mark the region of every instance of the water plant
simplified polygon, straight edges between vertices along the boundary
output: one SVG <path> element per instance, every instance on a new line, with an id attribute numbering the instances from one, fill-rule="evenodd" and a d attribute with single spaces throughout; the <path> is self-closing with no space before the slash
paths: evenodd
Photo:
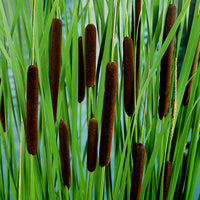
<path id="1" fill-rule="evenodd" d="M 200 148 L 199 128 L 200 122 L 200 87 L 199 83 L 200 69 L 198 41 L 200 33 L 199 0 L 156 0 L 152 1 L 120 0 L 76 0 L 72 1 L 56 0 L 41 1 L 33 0 L 5 0 L 0 2 L 0 102 L 1 108 L 0 120 L 0 199 L 145 199 L 199 199 L 199 192 L 197 187 L 199 182 Z"/>

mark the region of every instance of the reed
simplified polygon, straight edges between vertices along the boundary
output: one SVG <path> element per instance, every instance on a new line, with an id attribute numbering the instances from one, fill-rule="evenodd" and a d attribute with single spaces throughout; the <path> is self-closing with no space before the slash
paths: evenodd
<path id="1" fill-rule="evenodd" d="M 135 61 L 136 67 L 136 80 L 134 84 L 136 84 L 135 88 L 136 90 L 136 102 L 137 100 L 138 95 L 139 79 L 139 73 L 140 55 L 140 38 L 141 20 L 141 0 L 135 0 L 135 15 L 134 17 L 133 5 L 132 8 L 132 39 L 134 43 L 135 51 L 136 49 L 135 55 L 136 63 Z"/>
<path id="2" fill-rule="evenodd" d="M 1 108 L 0 113 L 0 119 L 4 133 L 6 131 L 5 122 L 5 116 L 4 103 L 3 92 L 2 95 L 1 105 L 0 110 Z M 0 79 L 0 85 L 1 83 L 1 77 Z"/>
<path id="3" fill-rule="evenodd" d="M 96 167 L 97 157 L 97 153 L 98 137 L 98 121 L 94 118 L 93 118 L 89 120 L 88 130 L 88 134 L 87 151 L 87 167 L 88 171 L 92 172 L 94 171 Z"/>
<path id="4" fill-rule="evenodd" d="M 78 102 L 80 103 L 84 100 L 85 94 L 85 73 L 84 64 L 83 51 L 82 42 L 82 38 L 81 35 L 78 39 Z"/>
<path id="5" fill-rule="evenodd" d="M 95 85 L 96 73 L 96 28 L 94 24 L 88 24 L 85 29 L 85 68 L 86 82 L 86 86 L 88 87 L 92 87 Z"/>
<path id="6" fill-rule="evenodd" d="M 196 64 L 198 53 L 200 38 L 199 36 L 199 38 L 196 49 L 195 54 L 192 65 L 189 76 L 188 80 L 190 80 L 186 87 L 183 98 L 182 103 L 182 104 L 186 106 L 188 104 L 190 96 L 192 85 L 193 81 L 193 77 L 195 70 Z"/>
<path id="7" fill-rule="evenodd" d="M 173 37 L 161 61 L 160 81 L 160 90 L 159 109 L 159 117 L 162 121 L 162 118 L 167 116 L 169 109 L 169 104 L 170 90 L 171 78 L 172 64 L 173 60 L 174 42 L 174 37 Z M 173 4 L 169 4 L 169 5 L 166 16 L 165 23 L 164 31 L 163 42 L 164 42 L 171 29 L 174 24 L 176 20 L 176 6 Z"/>
<path id="8" fill-rule="evenodd" d="M 27 76 L 27 94 L 26 99 L 27 97 L 26 108 L 26 135 L 27 147 L 28 153 L 34 155 L 37 153 L 38 139 L 38 69 L 36 65 L 30 65 L 28 69 Z"/>
<path id="9" fill-rule="evenodd" d="M 57 108 L 58 95 L 59 87 L 60 74 L 61 64 L 61 54 L 62 36 L 62 21 L 59 19 L 55 18 L 52 20 L 51 33 L 51 40 L 50 59 L 50 65 L 49 78 L 51 94 L 52 106 L 53 110 L 54 122 L 56 122 Z"/>
<path id="10" fill-rule="evenodd" d="M 134 66 L 133 53 L 134 55 L 133 48 L 133 42 L 131 38 L 129 37 L 125 37 L 123 43 L 123 58 L 124 76 L 124 102 L 125 110 L 128 116 L 132 116 L 134 109 Z"/>
<path id="11" fill-rule="evenodd" d="M 132 154 L 133 158 L 133 170 L 131 180 L 131 198 L 129 199 L 136 200 L 140 200 L 141 189 L 142 185 L 142 181 L 144 168 L 145 160 L 145 151 L 146 153 L 145 146 L 141 143 L 134 143 L 133 146 L 133 150 Z"/>
<path id="12" fill-rule="evenodd" d="M 62 176 L 64 185 L 68 187 L 69 190 L 71 183 L 71 175 L 70 158 L 69 141 L 69 136 L 67 124 L 65 123 L 63 119 L 61 119 L 59 125 L 59 135 L 60 153 L 61 164 Z"/>
<path id="13" fill-rule="evenodd" d="M 106 66 L 105 87 L 103 105 L 103 109 L 101 127 L 100 151 L 99 154 L 99 164 L 102 168 L 103 167 L 108 165 L 110 161 L 111 149 L 112 144 L 113 128 L 114 124 L 115 108 L 117 92 L 118 74 L 118 70 L 117 63 L 115 62 L 108 62 L 107 66 Z"/>

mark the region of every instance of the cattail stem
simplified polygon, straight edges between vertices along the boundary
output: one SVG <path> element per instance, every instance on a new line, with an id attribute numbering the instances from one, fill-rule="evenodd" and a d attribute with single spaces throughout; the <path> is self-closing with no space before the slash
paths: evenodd
<path id="1" fill-rule="evenodd" d="M 90 172 L 89 177 L 89 187 L 88 191 L 89 197 L 88 195 L 88 200 L 91 200 L 92 198 L 92 192 L 93 182 L 94 172 Z"/>
<path id="2" fill-rule="evenodd" d="M 35 200 L 35 187 L 34 178 L 33 163 L 33 157 L 34 156 L 30 155 L 31 169 L 31 181 L 30 188 L 31 200 Z"/>
<path id="3" fill-rule="evenodd" d="M 117 6 L 118 0 L 116 0 L 115 7 L 114 21 L 113 28 L 113 32 L 112 43 L 111 58 L 111 62 L 113 62 L 114 56 L 114 48 L 115 34 L 115 30 L 116 20 L 117 10 Z"/>
<path id="4" fill-rule="evenodd" d="M 65 196 L 66 200 L 69 200 L 69 191 L 67 186 L 65 186 Z"/>
<path id="5" fill-rule="evenodd" d="M 21 119 L 20 133 L 20 152 L 19 167 L 19 179 L 18 194 L 18 199 L 21 200 L 21 162 L 22 154 L 21 156 L 22 152 L 22 121 Z"/>
<path id="6" fill-rule="evenodd" d="M 89 24 L 91 24 L 91 0 L 89 0 Z"/>
<path id="7" fill-rule="evenodd" d="M 128 36 L 128 20 L 127 7 L 127 0 L 125 0 L 125 17 L 126 31 L 126 36 Z"/>
<path id="8" fill-rule="evenodd" d="M 35 34 L 34 35 L 35 27 L 34 29 L 35 25 L 35 8 L 36 0 L 34 0 L 33 3 L 33 20 L 32 25 L 33 29 L 32 32 L 33 30 L 32 41 L 32 66 L 34 63 L 34 48 Z"/>
<path id="9" fill-rule="evenodd" d="M 101 180 L 100 193 L 100 198 L 98 199 L 102 200 L 103 198 L 104 184 L 105 171 L 105 167 L 102 167 L 101 174 Z"/>

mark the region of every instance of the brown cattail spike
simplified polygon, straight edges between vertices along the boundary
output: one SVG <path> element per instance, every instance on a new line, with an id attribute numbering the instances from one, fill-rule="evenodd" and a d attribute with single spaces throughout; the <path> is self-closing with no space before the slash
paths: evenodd
<path id="1" fill-rule="evenodd" d="M 136 102 L 137 100 L 138 94 L 139 78 L 139 71 L 140 55 L 140 37 L 141 21 L 141 0 L 135 0 L 135 19 L 134 17 L 134 13 L 132 10 L 132 40 L 135 41 L 136 45 L 133 46 L 136 46 L 136 88 Z"/>
<path id="2" fill-rule="evenodd" d="M 142 183 L 143 173 L 145 161 L 145 151 L 146 153 L 145 146 L 143 144 L 139 143 L 134 143 L 133 148 L 133 170 L 132 174 L 131 189 L 131 199 L 134 200 L 140 200 L 141 189 Z"/>
<path id="3" fill-rule="evenodd" d="M 167 200 L 167 197 L 170 183 L 172 170 L 172 165 L 170 161 L 166 161 L 165 164 L 165 169 L 164 178 L 163 193 L 163 200 Z"/>
<path id="4" fill-rule="evenodd" d="M 36 65 L 31 65 L 30 67 L 29 65 L 27 76 L 27 92 L 26 115 L 26 133 L 27 149 L 29 153 L 30 154 L 34 155 L 37 153 L 38 139 L 38 69 Z"/>
<path id="5" fill-rule="evenodd" d="M 123 57 L 124 75 L 124 102 L 125 110 L 128 116 L 130 116 L 133 114 L 134 108 L 134 70 L 133 51 L 133 42 L 131 38 L 130 37 L 126 37 L 124 38 L 123 47 Z"/>
<path id="6" fill-rule="evenodd" d="M 69 136 L 67 124 L 61 118 L 59 125 L 59 136 L 60 152 L 61 166 L 62 172 L 62 176 L 64 185 L 68 187 L 69 190 L 71 183 L 71 175 L 70 158 L 69 141 Z"/>
<path id="7" fill-rule="evenodd" d="M 160 91 L 159 110 L 159 117 L 162 121 L 162 118 L 167 116 L 169 108 L 170 87 L 171 81 L 171 75 L 173 58 L 174 44 L 174 37 L 173 37 L 161 61 L 160 83 Z M 166 38 L 171 29 L 174 24 L 176 20 L 176 6 L 172 4 L 169 4 L 165 21 L 165 25 L 164 32 L 163 40 L 164 42 Z"/>
<path id="8" fill-rule="evenodd" d="M 189 77 L 189 81 L 190 80 L 187 86 L 186 87 L 182 103 L 183 105 L 187 105 L 189 101 L 190 95 L 191 90 L 193 81 L 193 75 L 195 71 L 196 61 L 197 61 L 198 51 L 200 39 L 200 36 L 197 44 L 197 47 L 195 53 L 194 59 L 192 65 Z"/>
<path id="9" fill-rule="evenodd" d="M 84 65 L 83 52 L 82 41 L 82 37 L 79 37 L 78 40 L 78 70 L 79 68 L 78 75 L 78 102 L 80 103 L 84 100 L 85 94 L 85 74 Z"/>
<path id="10" fill-rule="evenodd" d="M 97 156 L 97 152 L 98 136 L 98 122 L 95 118 L 91 118 L 93 119 L 90 119 L 88 129 L 88 135 L 87 152 L 87 167 L 88 171 L 92 172 L 94 171 L 96 167 Z"/>
<path id="11" fill-rule="evenodd" d="M 105 87 L 103 109 L 101 127 L 100 151 L 99 156 L 99 164 L 101 167 L 106 166 L 109 164 L 110 160 L 112 141 L 113 129 L 114 123 L 115 107 L 117 92 L 118 72 L 117 62 L 108 62 L 107 66 L 106 66 Z"/>
<path id="12" fill-rule="evenodd" d="M 56 122 L 57 109 L 57 105 L 59 86 L 60 75 L 61 61 L 61 53 L 62 35 L 62 21 L 59 19 L 54 18 L 52 22 L 51 33 L 51 41 L 50 60 L 50 70 L 49 75 L 50 85 L 52 104 L 54 118 L 54 122 Z"/>
<path id="13" fill-rule="evenodd" d="M 95 85 L 96 73 L 96 28 L 94 24 L 88 24 L 86 28 L 85 29 L 85 63 L 86 81 L 86 86 L 88 87 L 92 87 Z"/>
<path id="14" fill-rule="evenodd" d="M 1 109 L 0 112 L 0 119 L 4 133 L 5 131 L 5 116 L 4 105 L 3 92 L 2 94 L 1 106 L 0 109 Z M 0 79 L 0 85 L 1 83 L 1 77 Z"/>

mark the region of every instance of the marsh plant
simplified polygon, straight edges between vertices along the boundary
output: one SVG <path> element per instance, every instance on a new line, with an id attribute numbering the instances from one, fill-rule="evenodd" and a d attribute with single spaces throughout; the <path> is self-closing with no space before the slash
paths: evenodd
<path id="1" fill-rule="evenodd" d="M 0 199 L 117 199 L 169 199 L 182 199 L 187 200 L 193 198 L 200 165 L 200 140 L 199 136 L 200 116 L 200 62 L 199 55 L 200 21 L 199 12 L 200 0 L 193 1 L 189 0 L 156 0 L 152 1 L 148 0 L 74 0 L 70 2 L 62 0 L 0 0 L 0 145 Z M 197 190 L 196 199 L 200 197 Z"/>

